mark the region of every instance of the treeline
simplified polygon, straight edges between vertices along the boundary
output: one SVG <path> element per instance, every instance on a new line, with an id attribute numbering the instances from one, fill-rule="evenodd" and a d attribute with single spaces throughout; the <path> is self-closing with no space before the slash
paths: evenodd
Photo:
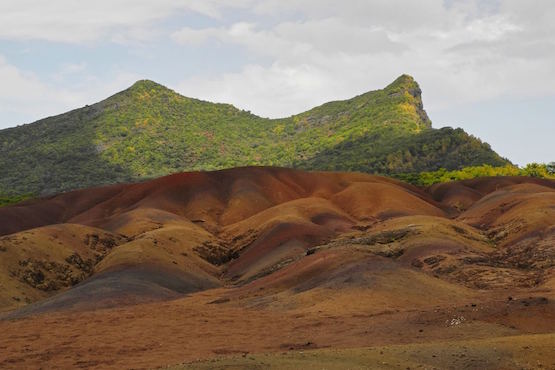
<path id="1" fill-rule="evenodd" d="M 0 207 L 1 207 L 21 202 L 28 199 L 33 198 L 33 194 L 24 194 L 26 195 L 6 196 L 0 195 Z"/>
<path id="2" fill-rule="evenodd" d="M 438 183 L 471 179 L 481 177 L 510 176 L 525 176 L 552 179 L 555 179 L 555 162 L 551 162 L 547 164 L 537 163 L 531 163 L 521 168 L 514 165 L 494 166 L 486 165 L 465 167 L 459 170 L 449 170 L 442 168 L 436 171 L 416 173 L 395 174 L 391 176 L 404 181 L 419 186 L 429 186 Z M 17 203 L 38 196 L 33 194 L 13 195 L 0 195 L 0 207 Z"/>
<path id="3" fill-rule="evenodd" d="M 528 176 L 533 177 L 555 179 L 555 162 L 551 162 L 547 164 L 537 163 L 531 163 L 521 168 L 510 164 L 498 167 L 487 165 L 465 167 L 459 170 L 449 170 L 442 168 L 436 171 L 394 175 L 394 177 L 418 186 L 429 186 L 438 183 L 470 179 L 481 177 L 508 176 Z"/>

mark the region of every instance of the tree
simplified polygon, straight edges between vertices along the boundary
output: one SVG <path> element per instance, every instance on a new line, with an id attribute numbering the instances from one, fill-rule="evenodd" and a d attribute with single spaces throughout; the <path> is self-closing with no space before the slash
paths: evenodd
<path id="1" fill-rule="evenodd" d="M 523 170 L 523 171 L 526 176 L 537 177 L 545 177 L 547 173 L 546 165 L 533 162 L 526 165 L 526 166 Z"/>

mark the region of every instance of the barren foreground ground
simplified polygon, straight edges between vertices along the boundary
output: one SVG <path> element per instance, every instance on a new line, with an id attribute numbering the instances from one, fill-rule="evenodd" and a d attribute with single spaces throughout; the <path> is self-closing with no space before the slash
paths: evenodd
<path id="1" fill-rule="evenodd" d="M 216 172 L 179 174 L 144 183 L 83 190 L 0 209 L 0 297 L 0 368 L 253 368 L 468 368 L 472 369 L 555 368 L 555 182 L 528 178 L 489 178 L 437 185 L 425 190 L 385 178 L 351 173 L 312 173 L 276 168 L 242 168 Z"/>

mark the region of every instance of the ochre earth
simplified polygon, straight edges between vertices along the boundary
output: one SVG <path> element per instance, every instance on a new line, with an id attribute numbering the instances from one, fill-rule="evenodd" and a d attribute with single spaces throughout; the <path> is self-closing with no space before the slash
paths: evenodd
<path id="1" fill-rule="evenodd" d="M 357 173 L 305 172 L 288 169 L 251 167 L 212 172 L 181 173 L 146 182 L 81 190 L 0 208 L 0 368 L 153 368 L 171 365 L 177 368 L 321 368 L 322 363 L 332 368 L 418 368 L 555 368 L 555 213 L 555 181 L 521 177 L 486 178 L 441 184 L 423 190 L 391 179 Z"/>

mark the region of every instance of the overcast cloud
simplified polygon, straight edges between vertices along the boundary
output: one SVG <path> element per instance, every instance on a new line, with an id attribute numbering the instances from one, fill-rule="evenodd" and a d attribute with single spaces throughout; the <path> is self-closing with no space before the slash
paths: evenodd
<path id="1" fill-rule="evenodd" d="M 128 86 L 138 78 L 153 78 L 185 95 L 232 104 L 263 116 L 278 117 L 297 113 L 329 100 L 348 98 L 366 91 L 383 87 L 403 73 L 414 75 L 424 91 L 424 104 L 435 126 L 459 126 L 491 143 L 501 154 L 518 163 L 555 160 L 555 147 L 549 139 L 555 135 L 555 77 L 555 2 L 548 0 L 454 1 L 426 0 L 345 0 L 341 2 L 329 0 L 239 0 L 235 1 L 201 0 L 163 1 L 100 0 L 85 3 L 68 0 L 35 1 L 19 0 L 0 2 L 0 128 L 12 126 L 94 102 Z"/>

